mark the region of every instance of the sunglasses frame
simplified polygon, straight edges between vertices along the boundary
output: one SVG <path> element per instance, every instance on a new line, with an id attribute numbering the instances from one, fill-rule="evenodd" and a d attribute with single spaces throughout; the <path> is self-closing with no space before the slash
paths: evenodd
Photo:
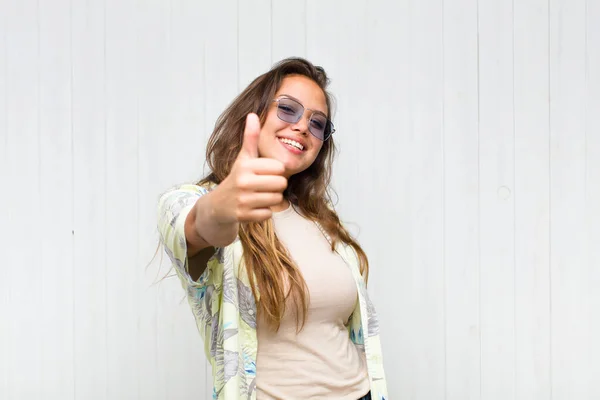
<path id="1" fill-rule="evenodd" d="M 293 124 L 297 123 L 304 115 L 307 110 L 311 112 L 309 120 L 308 129 L 312 136 L 324 142 L 328 140 L 333 134 L 336 130 L 332 122 L 325 114 L 320 111 L 307 108 L 301 103 L 297 100 L 293 98 L 283 95 L 273 100 L 279 108 L 279 103 L 282 99 L 290 100 L 300 105 L 303 110 L 299 117 Z M 310 122 L 312 118 L 315 113 L 319 114 L 324 116 L 329 127 L 329 134 L 325 136 L 322 140 L 312 132 Z M 287 123 L 293 123 L 283 120 L 279 115 L 279 109 L 277 111 L 277 117 L 281 120 Z M 327 126 L 325 129 L 324 136 L 327 131 Z"/>

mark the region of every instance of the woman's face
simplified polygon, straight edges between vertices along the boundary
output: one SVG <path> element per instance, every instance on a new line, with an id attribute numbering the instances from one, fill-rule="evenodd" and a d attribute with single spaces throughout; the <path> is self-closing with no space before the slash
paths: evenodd
<path id="1" fill-rule="evenodd" d="M 328 112 L 325 95 L 322 89 L 313 81 L 305 76 L 297 75 L 291 75 L 284 78 L 281 86 L 276 94 L 274 99 L 289 98 L 295 100 L 303 106 L 305 110 L 299 121 L 295 123 L 288 123 L 278 117 L 278 103 L 274 102 L 269 106 L 267 115 L 259 136 L 258 151 L 260 157 L 271 158 L 281 161 L 285 167 L 285 174 L 288 178 L 307 169 L 315 160 L 323 144 L 321 140 L 311 134 L 309 130 L 309 120 L 313 111 L 319 111 L 327 116 Z"/>

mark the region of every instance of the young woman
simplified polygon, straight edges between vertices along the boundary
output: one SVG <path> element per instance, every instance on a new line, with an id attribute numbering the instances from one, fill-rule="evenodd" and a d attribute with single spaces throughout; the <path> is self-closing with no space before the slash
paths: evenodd
<path id="1" fill-rule="evenodd" d="M 206 157 L 211 173 L 195 185 L 184 185 L 163 194 L 158 205 L 158 226 L 162 243 L 184 287 L 212 366 L 214 399 L 386 399 L 387 395 L 376 314 L 366 289 L 368 262 L 365 253 L 343 226 L 332 206 L 328 192 L 334 151 L 331 97 L 327 91 L 328 79 L 324 70 L 301 58 L 285 59 L 253 81 L 220 116 L 208 144 Z"/>

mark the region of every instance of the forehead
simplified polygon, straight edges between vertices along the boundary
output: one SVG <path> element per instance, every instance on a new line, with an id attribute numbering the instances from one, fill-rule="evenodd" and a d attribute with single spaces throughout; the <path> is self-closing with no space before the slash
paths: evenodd
<path id="1" fill-rule="evenodd" d="M 324 92 L 314 81 L 307 77 L 299 75 L 291 75 L 284 78 L 280 87 L 275 96 L 288 95 L 300 101 L 304 107 L 317 111 L 320 111 L 327 115 L 328 113 L 326 99 Z"/>

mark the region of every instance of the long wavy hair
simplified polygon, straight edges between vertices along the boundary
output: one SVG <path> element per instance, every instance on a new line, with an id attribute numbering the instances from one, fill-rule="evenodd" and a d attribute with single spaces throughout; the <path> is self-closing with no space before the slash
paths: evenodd
<path id="1" fill-rule="evenodd" d="M 253 294 L 258 300 L 257 308 L 272 329 L 278 330 L 287 304 L 294 306 L 291 311 L 296 316 L 297 328 L 301 329 L 305 325 L 309 296 L 305 280 L 284 246 L 278 239 L 271 218 L 265 221 L 239 224 L 239 235 L 243 249 L 243 259 Z M 206 149 L 206 159 L 211 173 L 198 182 L 199 185 L 221 183 L 229 174 L 242 146 L 246 114 L 255 113 L 260 117 L 261 124 L 265 122 L 268 110 L 285 77 L 292 75 L 302 75 L 314 81 L 324 91 L 328 112 L 331 116 L 332 96 L 327 90 L 329 80 L 324 69 L 301 58 L 288 58 L 274 65 L 269 71 L 258 77 L 241 93 L 233 101 L 217 120 Z M 330 187 L 333 160 L 336 150 L 332 135 L 323 145 L 316 159 L 309 168 L 289 178 L 284 197 L 307 218 L 320 224 L 330 238 L 332 252 L 339 241 L 351 246 L 357 254 L 362 275 L 367 279 L 369 266 L 366 255 L 360 246 L 343 226 L 332 206 Z"/>

